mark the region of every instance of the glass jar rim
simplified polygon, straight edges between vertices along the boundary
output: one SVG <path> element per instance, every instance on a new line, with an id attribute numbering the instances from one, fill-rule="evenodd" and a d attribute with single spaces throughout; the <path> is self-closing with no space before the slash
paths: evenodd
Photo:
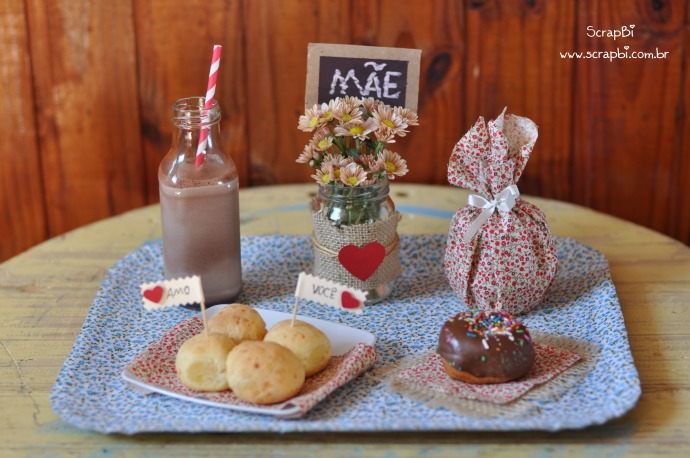
<path id="1" fill-rule="evenodd" d="M 388 196 L 390 188 L 388 178 L 384 176 L 371 185 L 365 186 L 350 186 L 334 184 L 320 185 L 318 191 L 319 195 L 325 198 L 341 202 L 357 200 L 379 200 L 384 199 Z"/>

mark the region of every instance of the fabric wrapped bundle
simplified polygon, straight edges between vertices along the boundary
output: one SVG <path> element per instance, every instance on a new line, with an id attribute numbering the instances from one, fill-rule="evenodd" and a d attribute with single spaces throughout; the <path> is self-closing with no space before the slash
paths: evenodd
<path id="1" fill-rule="evenodd" d="M 538 136 L 537 127 L 530 119 L 509 114 L 503 113 L 487 125 L 482 116 L 454 147 L 448 167 L 448 180 L 453 185 L 469 189 L 476 194 L 469 195 L 468 205 L 456 212 L 451 222 L 445 255 L 445 269 L 450 285 L 463 303 L 470 309 L 505 311 L 514 314 L 525 313 L 541 302 L 556 275 L 557 259 L 553 240 L 544 215 L 537 207 L 520 199 L 516 184 L 524 169 Z"/>

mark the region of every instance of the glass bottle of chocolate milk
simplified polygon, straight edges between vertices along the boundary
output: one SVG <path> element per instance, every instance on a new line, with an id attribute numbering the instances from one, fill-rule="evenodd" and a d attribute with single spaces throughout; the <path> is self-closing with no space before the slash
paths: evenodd
<path id="1" fill-rule="evenodd" d="M 215 100 L 211 109 L 204 109 L 204 97 L 191 97 L 178 100 L 172 106 L 173 137 L 171 149 L 161 162 L 158 173 L 162 223 L 164 268 L 166 279 L 196 275 L 200 276 L 207 305 L 229 302 L 239 294 L 242 285 L 241 272 L 238 182 L 238 174 L 233 161 L 223 150 L 220 143 L 220 108 Z M 201 165 L 196 166 L 195 161 L 200 132 L 205 127 L 209 128 L 205 159 Z"/>

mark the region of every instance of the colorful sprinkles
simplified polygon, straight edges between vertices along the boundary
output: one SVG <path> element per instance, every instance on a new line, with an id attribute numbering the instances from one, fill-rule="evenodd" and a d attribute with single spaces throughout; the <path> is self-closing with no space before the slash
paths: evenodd
<path id="1" fill-rule="evenodd" d="M 525 332 L 522 323 L 519 319 L 515 319 L 511 314 L 502 311 L 486 312 L 482 311 L 477 313 L 471 312 L 461 312 L 455 315 L 450 321 L 457 319 L 466 322 L 467 336 L 474 338 L 478 336 L 487 337 L 497 334 L 510 335 L 517 333 L 521 334 Z"/>
<path id="2" fill-rule="evenodd" d="M 481 337 L 484 350 L 490 350 L 488 338 L 492 336 L 502 335 L 506 335 L 510 341 L 514 341 L 514 334 L 521 334 L 525 339 L 529 340 L 529 334 L 520 320 L 515 318 L 509 313 L 501 311 L 487 311 L 473 312 L 460 312 L 448 320 L 453 323 L 456 320 L 466 322 L 466 335 L 471 338 Z M 524 346 L 524 340 L 520 338 L 519 345 Z M 495 351 L 499 352 L 500 348 L 496 347 Z"/>

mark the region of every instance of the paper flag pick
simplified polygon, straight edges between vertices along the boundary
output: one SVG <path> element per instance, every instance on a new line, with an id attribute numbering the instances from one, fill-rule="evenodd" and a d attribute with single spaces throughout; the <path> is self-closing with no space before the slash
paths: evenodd
<path id="1" fill-rule="evenodd" d="M 299 275 L 297 287 L 295 293 L 295 298 L 302 298 L 316 302 L 321 304 L 356 313 L 361 313 L 367 296 L 366 292 L 339 284 L 332 281 L 301 272 Z"/>
<path id="2" fill-rule="evenodd" d="M 191 276 L 182 278 L 142 284 L 140 286 L 144 307 L 148 310 L 159 309 L 174 306 L 200 304 L 204 304 L 204 297 L 201 284 L 201 280 L 199 276 Z"/>

